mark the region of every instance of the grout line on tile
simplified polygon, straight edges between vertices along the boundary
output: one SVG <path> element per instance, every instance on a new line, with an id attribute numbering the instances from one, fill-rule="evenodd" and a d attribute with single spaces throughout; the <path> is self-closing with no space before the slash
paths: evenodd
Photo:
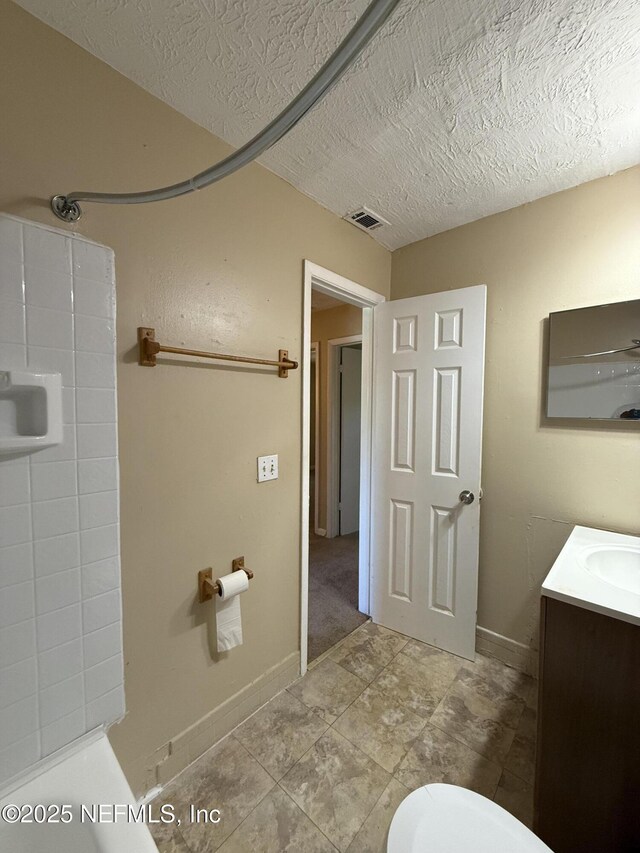
<path id="1" fill-rule="evenodd" d="M 334 730 L 368 758 L 373 761 L 387 773 L 395 778 L 395 774 L 397 767 L 392 771 L 390 771 L 382 765 L 374 758 L 365 753 L 363 749 L 351 741 L 349 737 L 341 731 L 337 729 Z M 429 720 L 423 718 L 423 723 L 417 735 L 411 740 L 397 766 L 399 766 L 415 743 L 417 739 L 421 736 Z M 347 712 L 348 708 L 333 722 L 335 723 L 331 725 L 332 729 L 334 725 Z M 417 717 L 419 715 L 413 714 Z"/>
<path id="2" fill-rule="evenodd" d="M 522 700 L 522 706 L 519 714 L 518 715 L 517 720 L 513 729 L 516 734 L 518 730 L 524 711 L 526 704 L 524 700 Z M 507 727 L 510 728 L 512 727 Z"/>
<path id="3" fill-rule="evenodd" d="M 41 579 L 34 576 L 23 580 L 14 581 L 10 583 L 0 586 L 1 591 L 8 590 L 16 586 L 27 583 L 31 583 L 35 584 L 36 580 Z M 27 617 L 27 618 L 18 622 L 13 623 L 2 627 L 13 627 L 13 625 L 17 625 L 25 621 L 29 621 L 36 617 Z M 31 544 L 29 543 L 18 543 L 21 544 Z M 52 577 L 55 573 L 51 573 Z"/>
<path id="4" fill-rule="evenodd" d="M 35 568 L 36 564 L 35 555 L 35 542 L 32 500 L 32 459 L 30 454 L 28 460 L 29 518 L 29 527 L 31 535 L 30 545 L 32 565 L 32 575 L 31 579 L 33 594 L 33 631 L 35 646 L 33 655 L 36 674 L 36 695 L 37 743 L 38 759 L 42 759 L 42 720 L 40 686 L 40 668 L 38 634 L 38 607 L 36 577 Z M 26 285 L 24 271 L 24 226 L 21 225 L 21 240 L 23 291 L 26 303 Z M 24 338 L 26 347 L 27 342 L 26 315 L 26 306 L 24 312 L 25 319 Z"/>
<path id="5" fill-rule="evenodd" d="M 313 742 L 308 749 L 304 751 L 277 780 L 264 764 L 260 761 L 259 757 L 253 754 L 252 750 L 248 746 L 244 744 L 234 735 L 234 739 L 240 743 L 245 749 L 260 765 L 276 782 L 278 784 L 297 763 L 305 755 L 310 751 L 317 742 L 326 732 L 330 726 L 329 724 L 314 711 L 305 706 L 325 727 L 323 731 Z M 257 710 L 261 710 L 267 707 L 276 697 L 275 696 Z M 238 728 L 250 719 L 250 717 L 248 717 L 239 724 Z M 290 694 L 292 698 L 296 699 L 298 698 Z M 304 705 L 300 699 L 297 700 Z M 286 691 L 280 691 L 281 693 Z"/>
<path id="6" fill-rule="evenodd" d="M 331 840 L 319 826 L 315 822 L 311 817 L 293 798 L 278 782 L 277 785 L 289 799 L 293 803 L 321 834 L 328 842 L 335 851 L 339 853 L 339 848 L 335 846 Z"/>
<path id="7" fill-rule="evenodd" d="M 311 817 L 282 786 L 278 781 L 277 786 L 287 797 L 294 805 L 312 824 L 328 842 L 335 851 L 339 853 L 339 850 L 319 826 L 315 822 Z"/>
<path id="8" fill-rule="evenodd" d="M 502 770 L 504 772 L 506 771 L 515 777 L 524 784 L 532 788 L 534 783 L 524 778 L 519 774 L 503 765 Z"/>
<path id="9" fill-rule="evenodd" d="M 264 770 L 272 781 L 273 785 L 269 789 L 255 804 L 245 816 L 234 830 L 227 837 L 222 843 L 224 844 L 258 807 L 275 788 L 279 785 L 278 781 L 264 768 L 242 743 L 229 732 L 229 735 L 247 754 L 251 758 Z"/>
<path id="10" fill-rule="evenodd" d="M 448 737 L 454 740 L 461 745 L 472 752 L 479 757 L 489 762 L 504 771 L 504 764 L 486 756 L 471 747 L 457 735 L 450 732 L 433 722 L 431 718 L 426 722 L 428 722 L 432 727 L 437 729 Z"/>
<path id="11" fill-rule="evenodd" d="M 325 736 L 331 725 L 327 725 L 327 727 L 323 733 L 309 746 L 291 766 L 281 777 L 277 782 L 279 786 L 281 783 L 292 769 L 315 747 L 317 743 L 321 738 Z"/>
<path id="12" fill-rule="evenodd" d="M 366 822 L 376 809 L 380 801 L 392 780 L 401 785 L 407 792 L 407 796 L 411 791 L 395 777 L 394 773 L 390 773 L 390 779 L 385 786 L 377 800 L 375 802 L 371 809 L 367 814 L 364 820 L 350 843 L 351 844 L 359 834 Z"/>

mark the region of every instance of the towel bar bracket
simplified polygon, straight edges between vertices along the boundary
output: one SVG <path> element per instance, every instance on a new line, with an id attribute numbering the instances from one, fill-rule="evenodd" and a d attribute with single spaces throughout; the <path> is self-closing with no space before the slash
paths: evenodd
<path id="1" fill-rule="evenodd" d="M 288 371 L 290 368 L 285 366 L 286 363 L 290 363 L 296 367 L 298 366 L 295 362 L 291 362 L 288 356 L 288 350 L 280 349 L 278 355 L 278 361 L 281 363 L 278 367 L 278 378 L 288 378 Z"/>
<path id="2" fill-rule="evenodd" d="M 143 366 L 156 366 L 156 356 L 159 350 L 159 345 L 155 340 L 155 329 L 146 327 L 138 327 L 139 358 L 139 364 Z"/>

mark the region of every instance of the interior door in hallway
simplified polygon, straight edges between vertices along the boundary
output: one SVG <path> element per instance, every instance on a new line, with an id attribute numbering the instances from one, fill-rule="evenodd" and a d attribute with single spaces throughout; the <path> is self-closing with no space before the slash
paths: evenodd
<path id="1" fill-rule="evenodd" d="M 486 287 L 482 285 L 383 303 L 374 308 L 374 388 L 371 527 L 371 606 L 373 621 L 469 659 L 474 658 L 477 602 L 479 515 L 486 297 Z"/>
<path id="2" fill-rule="evenodd" d="M 360 453 L 362 350 L 361 345 L 341 346 L 340 361 L 340 475 L 339 498 L 339 532 L 342 536 L 359 530 L 360 489 Z"/>

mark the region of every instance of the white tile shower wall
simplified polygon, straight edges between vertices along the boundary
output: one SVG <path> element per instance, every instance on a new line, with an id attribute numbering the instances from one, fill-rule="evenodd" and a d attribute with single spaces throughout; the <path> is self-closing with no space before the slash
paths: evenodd
<path id="1" fill-rule="evenodd" d="M 25 367 L 62 374 L 64 401 L 64 444 L 24 456 L 0 457 L 0 785 L 92 728 L 118 720 L 124 712 L 119 543 L 115 341 L 115 292 L 112 251 L 67 233 L 0 214 L 0 370 Z"/>

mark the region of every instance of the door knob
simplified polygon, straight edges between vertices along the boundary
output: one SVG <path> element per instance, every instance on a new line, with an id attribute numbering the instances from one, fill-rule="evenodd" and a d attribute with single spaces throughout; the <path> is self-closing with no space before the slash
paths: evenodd
<path id="1" fill-rule="evenodd" d="M 464 490 L 460 493 L 459 498 L 461 502 L 468 505 L 474 502 L 475 496 L 470 490 Z"/>

